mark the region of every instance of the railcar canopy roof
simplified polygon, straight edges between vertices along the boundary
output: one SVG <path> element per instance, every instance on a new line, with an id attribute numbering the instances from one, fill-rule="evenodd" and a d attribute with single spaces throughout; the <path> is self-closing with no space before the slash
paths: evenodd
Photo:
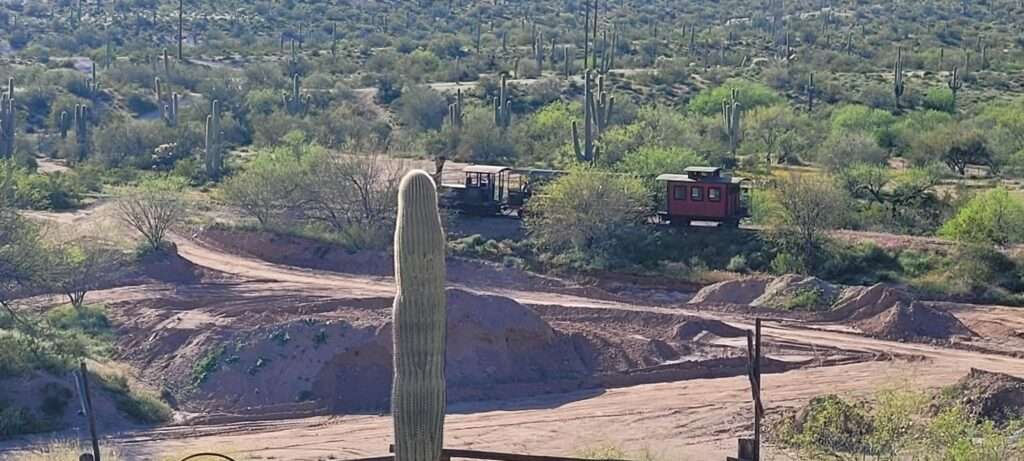
<path id="1" fill-rule="evenodd" d="M 745 178 L 726 176 L 693 178 L 684 174 L 662 174 L 655 179 L 658 181 L 680 182 L 701 183 L 721 183 L 738 184 L 747 180 Z"/>
<path id="2" fill-rule="evenodd" d="M 466 173 L 496 174 L 511 169 L 508 167 L 502 166 L 480 165 L 470 165 L 466 167 L 462 170 Z"/>
<path id="3" fill-rule="evenodd" d="M 684 168 L 684 172 L 689 173 L 698 173 L 719 174 L 721 170 L 721 167 L 699 166 L 695 166 L 691 167 Z"/>

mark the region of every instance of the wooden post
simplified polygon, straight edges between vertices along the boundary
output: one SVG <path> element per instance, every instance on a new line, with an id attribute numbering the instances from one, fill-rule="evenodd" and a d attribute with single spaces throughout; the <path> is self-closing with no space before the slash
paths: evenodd
<path id="1" fill-rule="evenodd" d="M 85 404 L 85 410 L 87 415 L 89 426 L 93 452 L 93 461 L 101 461 L 99 446 L 96 427 L 96 421 L 90 396 L 86 364 L 83 360 L 80 364 L 80 383 L 81 387 L 80 392 Z"/>
<path id="2" fill-rule="evenodd" d="M 761 399 L 761 319 L 757 318 L 755 321 L 754 377 L 756 382 L 754 424 L 754 452 L 753 461 L 760 461 L 761 431 L 761 422 L 763 410 Z"/>
<path id="3" fill-rule="evenodd" d="M 747 330 L 748 360 L 748 375 L 751 385 L 752 398 L 754 405 L 754 434 L 753 439 L 739 439 L 739 459 L 753 461 L 760 461 L 761 420 L 764 412 L 760 394 L 761 382 L 761 319 L 755 319 L 755 328 L 753 332 Z"/>

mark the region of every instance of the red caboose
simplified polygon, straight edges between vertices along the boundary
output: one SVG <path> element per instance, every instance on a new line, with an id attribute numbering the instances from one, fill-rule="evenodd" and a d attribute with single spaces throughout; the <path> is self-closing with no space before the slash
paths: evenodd
<path id="1" fill-rule="evenodd" d="M 748 216 L 748 197 L 745 179 L 721 174 L 721 168 L 713 167 L 689 167 L 684 170 L 684 174 L 663 174 L 657 177 L 657 181 L 666 181 L 666 193 L 663 211 L 658 212 L 662 219 L 676 225 L 688 225 L 694 222 L 716 222 L 735 227 L 741 219 Z"/>

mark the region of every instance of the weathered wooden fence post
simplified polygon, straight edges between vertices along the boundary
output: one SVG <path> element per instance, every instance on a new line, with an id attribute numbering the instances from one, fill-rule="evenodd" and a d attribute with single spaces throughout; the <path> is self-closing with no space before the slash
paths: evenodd
<path id="1" fill-rule="evenodd" d="M 92 461 L 101 461 L 100 451 L 99 446 L 96 427 L 96 421 L 90 394 L 88 380 L 88 373 L 86 365 L 83 360 L 80 364 L 80 370 L 78 376 L 79 392 L 83 406 L 83 410 L 86 414 L 88 421 L 91 439 L 93 453 L 92 454 Z"/>
<path id="2" fill-rule="evenodd" d="M 739 439 L 737 457 L 727 457 L 727 461 L 760 461 L 761 421 L 764 411 L 761 399 L 761 319 L 755 319 L 755 328 L 753 332 L 747 330 L 748 364 L 748 378 L 751 384 L 752 399 L 754 404 L 754 433 L 752 439 Z"/>

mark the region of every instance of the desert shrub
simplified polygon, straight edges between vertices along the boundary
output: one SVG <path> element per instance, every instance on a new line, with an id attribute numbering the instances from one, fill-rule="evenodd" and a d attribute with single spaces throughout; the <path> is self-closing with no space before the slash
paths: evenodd
<path id="1" fill-rule="evenodd" d="M 954 112 L 954 97 L 952 91 L 947 88 L 933 88 L 928 91 L 924 97 L 923 106 L 927 109 L 950 113 Z"/>
<path id="2" fill-rule="evenodd" d="M 816 452 L 852 452 L 857 453 L 869 451 L 868 438 L 874 430 L 872 419 L 866 405 L 850 402 L 832 394 L 813 398 L 804 411 L 800 421 L 792 421 L 780 431 L 784 442 L 789 445 Z"/>
<path id="3" fill-rule="evenodd" d="M 859 132 L 844 132 L 839 134 L 831 134 L 817 149 L 817 160 L 830 170 L 837 172 L 856 164 L 883 165 L 890 155 L 878 145 L 876 138 L 867 133 Z"/>
<path id="4" fill-rule="evenodd" d="M 823 247 L 820 266 L 815 275 L 834 282 L 855 285 L 869 285 L 881 282 L 891 282 L 899 280 L 902 269 L 896 256 L 871 242 L 864 242 L 853 244 L 832 241 Z"/>
<path id="5" fill-rule="evenodd" d="M 729 99 L 733 90 L 738 91 L 738 99 L 745 111 L 753 110 L 758 107 L 775 105 L 783 101 L 781 96 L 764 84 L 738 79 L 731 79 L 714 88 L 702 91 L 689 103 L 689 111 L 705 115 L 711 115 L 718 114 L 721 110 L 722 101 Z"/>
<path id="6" fill-rule="evenodd" d="M 83 453 L 91 452 L 91 447 L 84 445 L 80 442 L 75 440 L 56 440 L 45 443 L 40 446 L 34 446 L 26 451 L 10 455 L 10 461 L 65 461 L 79 459 L 78 457 Z M 121 456 L 117 450 L 109 444 L 101 444 L 101 456 L 104 461 L 125 461 L 127 458 Z"/>
<path id="7" fill-rule="evenodd" d="M 169 406 L 156 395 L 148 391 L 132 388 L 126 376 L 119 374 L 93 374 L 92 378 L 98 383 L 100 388 L 111 395 L 118 410 L 136 422 L 149 424 L 166 422 L 170 420 L 172 412 Z"/>
<path id="8" fill-rule="evenodd" d="M 426 86 L 415 86 L 405 90 L 397 101 L 399 118 L 406 126 L 415 131 L 436 130 L 440 128 L 447 112 L 448 104 L 444 97 L 436 91 Z"/>
<path id="9" fill-rule="evenodd" d="M 1010 194 L 1006 189 L 1000 187 L 976 195 L 957 211 L 956 215 L 944 224 L 938 231 L 939 235 L 962 242 L 1005 245 L 1024 241 L 1024 202 Z"/>
<path id="10" fill-rule="evenodd" d="M 529 202 L 526 225 L 531 237 L 542 251 L 554 254 L 574 255 L 588 261 L 597 261 L 623 251 L 627 245 L 635 243 L 634 238 L 644 231 L 638 228 L 649 211 L 649 197 L 642 181 L 633 176 L 611 175 L 591 168 L 578 168 L 548 184 Z"/>
<path id="11" fill-rule="evenodd" d="M 736 255 L 730 258 L 728 265 L 727 263 L 726 269 L 733 272 L 738 272 L 743 273 L 748 271 L 749 267 L 747 259 L 744 255 Z"/>

